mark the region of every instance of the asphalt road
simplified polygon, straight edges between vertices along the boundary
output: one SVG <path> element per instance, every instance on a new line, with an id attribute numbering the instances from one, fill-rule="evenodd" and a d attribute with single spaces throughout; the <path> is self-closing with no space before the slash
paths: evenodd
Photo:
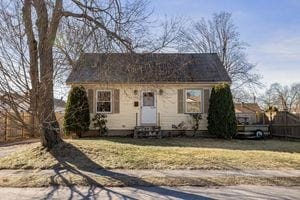
<path id="1" fill-rule="evenodd" d="M 181 199 L 186 199 L 190 200 L 197 199 L 202 200 L 219 199 L 238 200 L 242 199 L 247 200 L 268 199 L 273 200 L 282 199 L 289 200 L 287 199 L 295 200 L 300 199 L 300 187 L 259 186 L 252 186 L 243 185 L 239 186 L 211 187 L 188 187 L 190 186 L 183 187 L 139 187 L 135 188 L 131 187 L 108 187 L 104 188 L 94 187 L 72 187 L 74 188 L 62 187 L 36 188 L 0 188 L 0 199 L 11 200 L 47 199 L 98 199 L 105 200 L 107 199 L 112 200 L 123 199 L 130 200 L 141 199 L 145 200 L 152 199 L 168 200 Z"/>

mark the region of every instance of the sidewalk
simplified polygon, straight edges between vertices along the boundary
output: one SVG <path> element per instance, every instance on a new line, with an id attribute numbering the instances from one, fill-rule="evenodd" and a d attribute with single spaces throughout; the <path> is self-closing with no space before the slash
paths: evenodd
<path id="1" fill-rule="evenodd" d="M 141 187 L 64 187 L 31 188 L 0 188 L 0 196 L 5 197 L 6 200 L 13 200 L 17 199 L 20 200 L 43 199 L 90 199 L 113 200 L 121 199 L 132 200 L 142 199 L 145 200 L 157 199 L 164 200 L 177 200 L 181 199 L 198 200 L 211 200 L 213 199 L 238 200 L 242 199 L 247 200 L 268 199 L 277 200 L 286 199 L 295 200 L 300 199 L 300 187 L 289 187 L 267 186 L 257 186 L 244 185 L 240 186 L 210 187 Z"/>

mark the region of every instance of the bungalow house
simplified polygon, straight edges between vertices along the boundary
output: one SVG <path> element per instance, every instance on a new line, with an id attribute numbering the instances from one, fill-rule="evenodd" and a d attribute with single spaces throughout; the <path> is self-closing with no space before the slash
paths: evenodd
<path id="1" fill-rule="evenodd" d="M 213 86 L 220 83 L 231 83 L 230 79 L 224 67 L 216 54 L 204 54 L 146 53 L 137 54 L 123 53 L 112 53 L 108 54 L 94 53 L 87 53 L 82 55 L 66 81 L 68 85 L 73 86 L 83 85 L 87 91 L 89 102 L 91 117 L 97 113 L 105 113 L 107 116 L 107 126 L 111 135 L 121 135 L 132 134 L 134 130 L 138 129 L 151 131 L 158 130 L 164 134 L 169 134 L 180 127 L 187 131 L 192 130 L 193 124 L 193 119 L 191 115 L 195 113 L 202 113 L 202 119 L 200 122 L 199 132 L 207 130 L 207 121 L 206 119 L 208 110 L 210 93 Z"/>

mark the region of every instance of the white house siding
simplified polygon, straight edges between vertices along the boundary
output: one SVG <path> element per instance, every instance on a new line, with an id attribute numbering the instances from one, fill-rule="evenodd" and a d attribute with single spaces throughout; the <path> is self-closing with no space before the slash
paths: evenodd
<path id="1" fill-rule="evenodd" d="M 139 125 L 140 121 L 140 100 L 141 91 L 155 91 L 157 99 L 157 110 L 159 117 L 160 125 L 162 130 L 172 130 L 172 124 L 177 125 L 184 121 L 188 129 L 191 129 L 191 123 L 192 117 L 188 114 L 178 114 L 177 95 L 178 89 L 211 89 L 213 86 L 213 84 L 159 84 L 155 85 L 147 84 L 102 84 L 84 84 L 85 89 L 93 89 L 94 93 L 93 97 L 96 98 L 96 90 L 109 90 L 120 89 L 120 112 L 118 113 L 107 114 L 107 125 L 110 130 L 133 130 L 136 125 Z M 201 122 L 199 130 L 207 130 L 207 119 L 206 121 L 207 114 L 203 114 L 203 118 Z M 134 108 L 134 102 L 139 101 L 139 106 Z M 138 115 L 138 124 L 136 124 L 136 115 Z M 94 105 L 94 113 L 96 113 L 96 106 Z M 203 101 L 203 96 L 204 96 L 202 91 L 202 103 Z M 137 94 L 133 94 L 136 89 Z M 160 95 L 160 89 L 162 92 Z M 94 98 L 94 104 L 96 100 Z"/>

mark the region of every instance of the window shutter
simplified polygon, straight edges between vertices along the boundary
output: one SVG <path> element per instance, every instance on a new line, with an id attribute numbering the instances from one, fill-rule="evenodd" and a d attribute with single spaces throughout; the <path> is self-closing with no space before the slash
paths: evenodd
<path id="1" fill-rule="evenodd" d="M 210 94 L 209 89 L 204 89 L 204 113 L 208 113 L 209 106 L 209 102 Z"/>
<path id="2" fill-rule="evenodd" d="M 184 113 L 184 104 L 183 99 L 184 93 L 183 89 L 178 89 L 178 94 L 177 92 L 178 96 L 178 102 L 177 100 L 178 106 L 178 113 Z"/>
<path id="3" fill-rule="evenodd" d="M 113 96 L 113 113 L 120 113 L 120 91 L 121 90 L 117 89 L 115 91 L 114 89 Z"/>
<path id="4" fill-rule="evenodd" d="M 94 90 L 92 89 L 88 89 L 88 96 L 89 110 L 90 113 L 94 113 L 94 105 L 95 107 L 94 103 L 95 105 L 94 100 Z"/>

